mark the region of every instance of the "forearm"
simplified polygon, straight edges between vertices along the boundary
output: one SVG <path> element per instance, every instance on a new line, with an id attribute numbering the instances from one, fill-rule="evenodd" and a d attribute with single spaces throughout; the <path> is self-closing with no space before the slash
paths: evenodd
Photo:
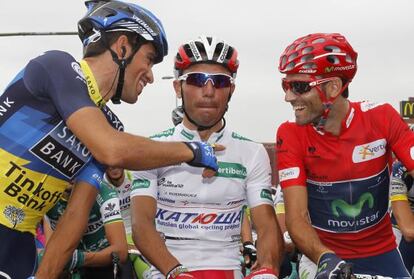
<path id="1" fill-rule="evenodd" d="M 159 232 L 156 231 L 152 222 L 146 225 L 142 225 L 142 228 L 133 227 L 133 237 L 134 241 L 142 255 L 164 275 L 168 273 L 172 268 L 179 264 L 179 262 L 168 250 L 165 244 L 165 242 L 160 236 Z"/>
<path id="2" fill-rule="evenodd" d="M 261 229 L 258 229 L 257 232 L 258 237 L 257 240 L 257 261 L 259 267 L 268 267 L 278 271 L 283 257 L 284 246 L 279 226 L 275 220 L 269 220 L 269 224 Z"/>
<path id="3" fill-rule="evenodd" d="M 50 279 L 57 278 L 70 258 L 83 234 L 87 221 L 87 219 L 79 220 L 76 213 L 70 210 L 66 210 L 59 222 L 56 230 L 52 235 L 47 244 L 44 256 L 42 260 L 39 268 L 36 274 L 36 278 L 39 279 L 45 278 Z M 78 220 L 76 225 L 73 224 L 74 220 Z"/>
<path id="4" fill-rule="evenodd" d="M 296 245 L 300 251 L 312 260 L 313 262 L 317 263 L 319 258 L 322 254 L 331 250 L 327 247 L 320 241 L 319 237 L 316 232 L 308 221 L 307 217 L 302 217 L 294 218 L 288 216 L 286 219 L 286 224 L 291 237 Z"/>
<path id="5" fill-rule="evenodd" d="M 413 241 L 414 239 L 414 214 L 411 210 L 410 205 L 409 207 L 408 201 L 404 201 L 400 200 L 402 201 L 394 201 L 392 202 L 392 206 L 393 214 L 402 233 L 405 240 L 408 241 Z"/>
<path id="6" fill-rule="evenodd" d="M 184 144 L 180 142 L 161 142 L 155 141 L 145 138 L 124 133 L 119 133 L 122 138 L 119 142 L 124 142 L 125 144 L 114 147 L 121 149 L 114 152 L 112 158 L 119 161 L 116 165 L 124 167 L 127 169 L 138 170 L 144 170 L 178 164 L 184 162 L 192 161 L 194 155 L 190 149 Z M 118 160 L 115 156 L 119 156 Z"/>
<path id="7" fill-rule="evenodd" d="M 120 260 L 123 264 L 127 259 L 127 253 L 124 253 L 122 249 L 120 247 L 114 246 L 110 246 L 102 250 L 95 252 L 86 252 L 84 253 L 85 257 L 85 261 L 83 265 L 84 266 L 98 267 L 99 266 L 107 266 L 111 264 L 112 264 L 112 255 L 111 255 L 113 252 L 117 254 L 120 258 Z"/>

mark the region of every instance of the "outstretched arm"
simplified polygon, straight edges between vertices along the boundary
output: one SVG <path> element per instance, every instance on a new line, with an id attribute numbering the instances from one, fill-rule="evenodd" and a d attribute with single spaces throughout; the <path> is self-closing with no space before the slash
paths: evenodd
<path id="1" fill-rule="evenodd" d="M 46 248 L 45 253 L 39 268 L 36 274 L 36 279 L 52 279 L 57 278 L 68 261 L 70 256 L 77 246 L 84 232 L 87 223 L 90 210 L 95 200 L 98 190 L 87 183 L 81 181 L 75 185 L 73 192 L 69 201 L 68 206 L 60 220 L 55 231 L 48 242 Z"/>

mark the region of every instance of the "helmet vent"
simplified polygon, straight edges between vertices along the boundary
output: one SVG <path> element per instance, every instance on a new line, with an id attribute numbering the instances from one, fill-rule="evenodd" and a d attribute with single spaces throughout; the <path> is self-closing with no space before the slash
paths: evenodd
<path id="1" fill-rule="evenodd" d="M 313 40 L 311 44 L 325 43 L 323 42 L 327 41 L 323 38 L 318 38 L 314 40 Z"/>
<path id="2" fill-rule="evenodd" d="M 317 67 L 315 63 L 311 62 L 312 63 L 307 63 L 302 66 L 303 69 L 316 69 Z"/>
<path id="3" fill-rule="evenodd" d="M 309 61 L 313 59 L 314 57 L 314 55 L 313 54 L 309 54 L 301 57 L 301 62 L 304 63 Z"/>
<path id="4" fill-rule="evenodd" d="M 294 62 L 290 62 L 287 66 L 285 70 L 288 71 L 294 68 L 295 67 L 295 63 Z"/>
<path id="5" fill-rule="evenodd" d="M 339 47 L 331 45 L 327 46 L 326 47 L 325 45 L 324 50 L 329 52 L 340 53 L 341 51 L 341 49 Z"/>
<path id="6" fill-rule="evenodd" d="M 338 57 L 334 55 L 328 55 L 327 58 L 328 62 L 332 64 L 339 64 L 340 62 Z"/>
<path id="7" fill-rule="evenodd" d="M 311 46 L 307 47 L 302 50 L 302 54 L 304 54 L 304 55 L 309 53 L 313 51 L 315 49 Z"/>
<path id="8" fill-rule="evenodd" d="M 300 43 L 300 44 L 296 46 L 295 50 L 299 50 L 306 46 L 306 44 L 307 43 L 304 42 Z"/>
<path id="9" fill-rule="evenodd" d="M 298 52 L 295 52 L 291 54 L 288 58 L 288 62 L 290 62 L 298 56 Z"/>

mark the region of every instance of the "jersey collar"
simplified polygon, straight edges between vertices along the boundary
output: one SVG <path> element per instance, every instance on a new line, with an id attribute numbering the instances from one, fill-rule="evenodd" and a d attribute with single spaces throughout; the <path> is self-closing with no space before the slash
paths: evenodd
<path id="1" fill-rule="evenodd" d="M 201 141 L 201 139 L 197 131 L 195 130 L 191 130 L 186 127 L 182 123 L 178 125 L 177 124 L 176 128 L 181 137 L 187 141 Z M 219 141 L 223 136 L 225 132 L 225 127 L 224 127 L 218 131 L 211 134 L 207 142 L 211 144 L 213 144 Z"/>
<path id="2" fill-rule="evenodd" d="M 85 78 L 88 91 L 89 95 L 91 99 L 97 106 L 101 108 L 105 106 L 106 102 L 102 97 L 100 93 L 99 88 L 92 72 L 89 66 L 85 60 L 81 60 L 79 63 L 83 73 L 84 73 Z"/>
<path id="3" fill-rule="evenodd" d="M 351 125 L 354 119 L 355 114 L 356 110 L 354 107 L 355 105 L 355 103 L 349 101 L 349 105 L 347 114 L 341 122 L 341 130 L 340 135 L 341 135 L 347 131 Z M 319 130 L 313 125 L 312 124 L 313 129 L 318 133 L 322 135 L 328 134 L 330 135 L 332 134 L 323 130 Z"/>

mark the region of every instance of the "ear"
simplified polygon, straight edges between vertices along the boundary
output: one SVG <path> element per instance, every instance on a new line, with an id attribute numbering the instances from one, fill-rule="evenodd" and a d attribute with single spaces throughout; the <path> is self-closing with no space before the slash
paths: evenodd
<path id="1" fill-rule="evenodd" d="M 129 56 L 130 49 L 130 45 L 127 36 L 123 35 L 122 35 L 118 37 L 118 38 L 112 46 L 112 48 L 117 55 L 118 58 L 120 59 L 124 59 L 124 58 Z"/>
<path id="2" fill-rule="evenodd" d="M 181 91 L 181 84 L 182 82 L 178 80 L 174 80 L 173 83 L 173 85 L 176 95 L 177 98 L 182 98 Z"/>
<path id="3" fill-rule="evenodd" d="M 328 96 L 328 98 L 336 97 L 340 92 L 342 88 L 342 81 L 339 77 L 335 77 L 334 79 L 326 84 L 326 92 Z"/>
<path id="4" fill-rule="evenodd" d="M 236 85 L 234 84 L 232 84 L 230 88 L 230 97 L 231 97 L 235 89 Z"/>

